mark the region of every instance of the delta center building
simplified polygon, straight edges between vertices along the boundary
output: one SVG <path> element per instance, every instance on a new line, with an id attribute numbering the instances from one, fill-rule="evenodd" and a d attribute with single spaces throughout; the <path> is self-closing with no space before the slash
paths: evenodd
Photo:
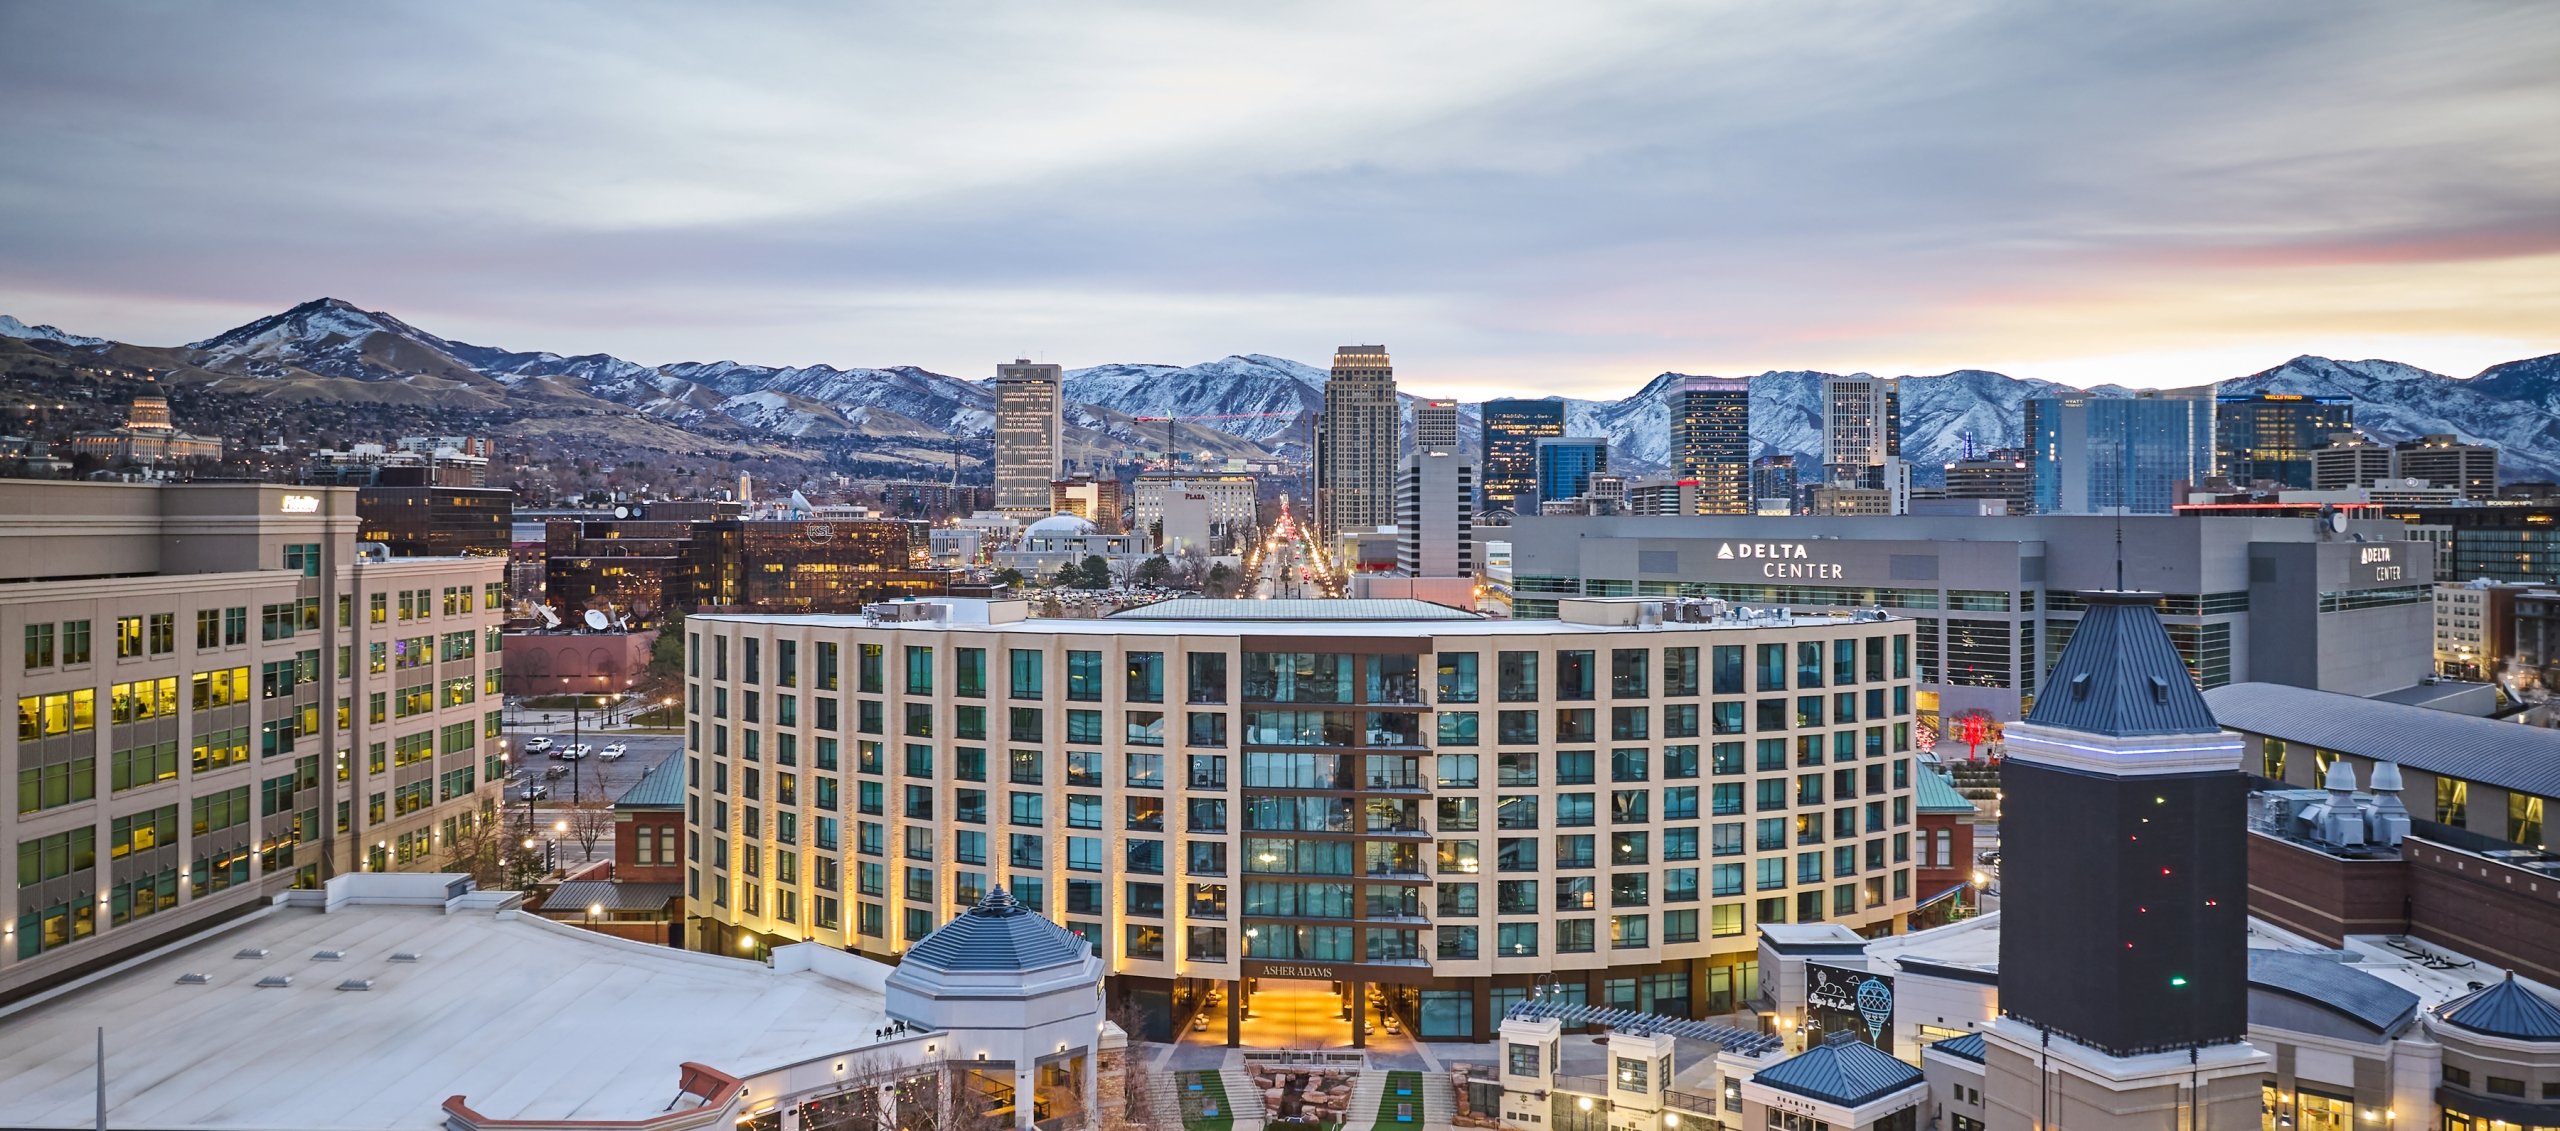
<path id="1" fill-rule="evenodd" d="M 1882 610 L 1785 612 L 1682 599 L 1563 599 L 1546 621 L 1495 620 L 1415 601 L 1174 600 L 1097 619 L 1030 619 L 1022 602 L 949 598 L 884 603 L 860 615 L 701 614 L 687 620 L 687 938 L 699 948 L 749 954 L 801 939 L 892 957 L 999 885 L 1092 942 L 1122 1000 L 1157 1038 L 1216 999 L 1232 1044 L 1248 996 L 1272 980 L 1301 981 L 1392 1011 L 1424 1039 L 1490 1040 L 1507 1008 L 1532 992 L 1700 1018 L 1732 1013 L 1756 997 L 1759 925 L 1824 922 L 1876 937 L 1904 929 L 1913 907 L 1914 623 Z"/>
<path id="2" fill-rule="evenodd" d="M 1689 596 L 1800 610 L 1882 607 L 1914 621 L 1919 723 L 1948 733 L 1968 715 L 1998 726 L 2023 717 L 2083 614 L 2081 591 L 2130 588 L 2164 593 L 2160 620 L 2200 688 L 2254 680 L 2371 697 L 2418 686 L 2431 674 L 2433 550 L 2397 521 L 2346 508 L 2320 517 L 2228 514 L 2204 510 L 2160 516 L 1522 517 L 1511 526 L 1513 616 L 1524 619 L 1553 617 L 1561 599 L 1596 596 Z"/>

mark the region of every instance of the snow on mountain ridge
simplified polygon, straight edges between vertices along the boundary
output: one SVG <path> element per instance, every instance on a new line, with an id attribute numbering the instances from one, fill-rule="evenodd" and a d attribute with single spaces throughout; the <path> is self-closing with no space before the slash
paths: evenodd
<path id="1" fill-rule="evenodd" d="M 439 338 L 392 316 L 321 298 L 192 344 L 204 366 L 269 375 L 291 366 L 322 375 L 375 381 L 435 377 L 476 384 L 497 395 L 590 396 L 683 424 L 723 419 L 784 436 L 819 439 L 848 431 L 868 436 L 990 435 L 993 401 L 990 379 L 962 379 L 914 367 L 761 366 L 728 361 L 647 366 L 604 354 L 521 353 Z M 1160 444 L 1162 417 L 1178 420 L 1177 441 L 1190 448 L 1220 432 L 1256 450 L 1302 454 L 1321 408 L 1326 369 L 1269 354 L 1239 354 L 1191 365 L 1114 362 L 1065 372 L 1075 443 L 1102 454 Z M 2441 432 L 2501 445 L 2510 477 L 2560 477 L 2560 355 L 2508 362 L 2462 380 L 2389 360 L 2344 361 L 2307 355 L 2223 384 L 2224 392 L 2290 392 L 2354 397 L 2360 428 L 2388 441 Z M 2041 395 L 2121 396 L 2132 391 L 2111 385 L 2087 390 L 1978 370 L 1902 377 L 1903 451 L 1925 482 L 1967 451 L 2021 446 L 2025 400 Z M 1611 400 L 1563 398 L 1571 434 L 1609 436 L 1616 468 L 1636 475 L 1664 470 L 1670 459 L 1666 393 L 1684 375 L 1664 372 L 1627 397 Z M 1809 473 L 1820 454 L 1821 372 L 1773 370 L 1751 378 L 1754 454 L 1793 453 Z M 98 342 L 0 316 L 0 334 L 88 344 Z M 1467 404 L 1461 417 L 1472 444 L 1479 406 Z"/>
<path id="2" fill-rule="evenodd" d="M 9 315 L 0 314 L 0 337 L 28 340 L 40 340 L 75 346 L 95 346 L 109 344 L 107 339 L 72 334 L 49 324 L 28 325 Z"/>

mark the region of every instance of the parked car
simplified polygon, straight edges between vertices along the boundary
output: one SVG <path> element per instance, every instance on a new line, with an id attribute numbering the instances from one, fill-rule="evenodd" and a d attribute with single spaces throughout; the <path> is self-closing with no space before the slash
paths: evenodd
<path id="1" fill-rule="evenodd" d="M 547 799 L 549 792 L 546 786 L 534 785 L 525 789 L 523 796 L 529 800 L 540 800 Z"/>
<path id="2" fill-rule="evenodd" d="M 547 736 L 537 736 L 525 741 L 524 748 L 527 752 L 538 753 L 550 750 L 554 745 L 554 740 Z"/>
<path id="3" fill-rule="evenodd" d="M 556 765 L 547 768 L 544 772 L 545 778 L 554 780 L 567 776 L 570 772 L 569 767 Z"/>
<path id="4" fill-rule="evenodd" d="M 600 752 L 599 757 L 608 760 L 621 759 L 627 752 L 627 744 L 621 743 L 614 743 L 605 746 Z"/>

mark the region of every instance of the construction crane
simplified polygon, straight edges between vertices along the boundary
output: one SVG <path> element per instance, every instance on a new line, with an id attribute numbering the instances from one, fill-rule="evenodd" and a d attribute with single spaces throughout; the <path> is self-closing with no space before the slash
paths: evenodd
<path id="1" fill-rule="evenodd" d="M 1293 418 L 1296 413 L 1263 412 L 1259 413 L 1190 414 L 1155 416 L 1134 416 L 1133 420 L 1140 423 L 1163 422 L 1165 426 L 1164 467 L 1169 471 L 1174 467 L 1175 441 L 1174 437 L 1176 421 L 1187 422 L 1281 418 Z"/>

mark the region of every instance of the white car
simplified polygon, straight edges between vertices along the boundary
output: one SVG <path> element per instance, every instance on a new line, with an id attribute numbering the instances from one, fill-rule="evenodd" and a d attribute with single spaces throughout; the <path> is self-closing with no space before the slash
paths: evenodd
<path id="1" fill-rule="evenodd" d="M 558 756 L 570 760 L 582 759 L 593 753 L 593 745 L 584 743 L 578 743 L 565 748 Z"/>
<path id="2" fill-rule="evenodd" d="M 613 743 L 605 746 L 599 753 L 600 758 L 607 760 L 614 760 L 622 758 L 627 752 L 627 745 L 623 743 Z"/>
<path id="3" fill-rule="evenodd" d="M 553 747 L 554 741 L 550 736 L 537 736 L 526 741 L 523 748 L 530 753 L 539 753 L 548 751 Z"/>

